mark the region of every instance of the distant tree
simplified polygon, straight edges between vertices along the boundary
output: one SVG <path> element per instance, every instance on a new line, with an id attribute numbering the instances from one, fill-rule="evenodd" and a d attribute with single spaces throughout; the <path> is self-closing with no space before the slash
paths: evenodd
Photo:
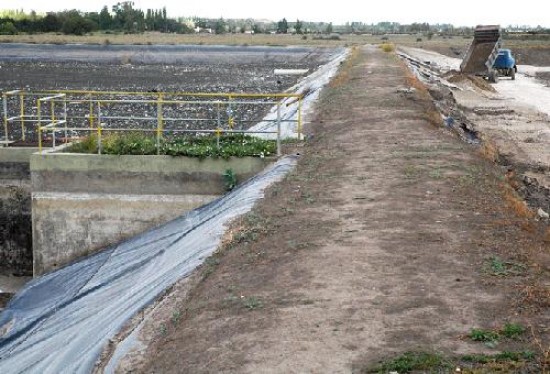
<path id="1" fill-rule="evenodd" d="M 224 18 L 220 18 L 220 19 L 216 21 L 214 29 L 216 34 L 222 34 L 226 33 L 226 22 L 222 19 Z"/>
<path id="2" fill-rule="evenodd" d="M 64 21 L 60 30 L 65 34 L 83 35 L 94 30 L 94 25 L 92 21 L 84 18 L 78 11 L 74 10 L 64 13 Z"/>
<path id="3" fill-rule="evenodd" d="M 303 32 L 303 24 L 298 18 L 295 25 L 295 30 L 296 34 L 302 34 Z"/>
<path id="4" fill-rule="evenodd" d="M 107 6 L 104 6 L 100 12 L 99 15 L 99 26 L 100 30 L 108 30 L 112 28 L 112 17 L 109 11 Z"/>
<path id="5" fill-rule="evenodd" d="M 112 25 L 113 29 L 121 29 L 128 33 L 132 33 L 143 32 L 145 28 L 145 17 L 143 11 L 133 8 L 134 4 L 132 1 L 124 1 L 113 5 L 112 10 L 115 15 L 113 18 L 113 22 Z"/>
<path id="6" fill-rule="evenodd" d="M 277 23 L 277 33 L 282 34 L 286 34 L 288 31 L 288 23 L 285 17 L 282 20 Z"/>
<path id="7" fill-rule="evenodd" d="M 208 24 L 206 20 L 203 19 L 199 19 L 195 21 L 195 25 L 201 29 L 208 28 Z"/>
<path id="8" fill-rule="evenodd" d="M 254 34 L 258 34 L 262 33 L 262 29 L 259 24 L 255 23 L 252 27 L 252 31 Z"/>
<path id="9" fill-rule="evenodd" d="M 55 13 L 49 12 L 41 21 L 41 31 L 44 32 L 55 32 L 60 31 L 62 26 L 62 22 L 59 18 L 57 14 Z"/>
<path id="10" fill-rule="evenodd" d="M 0 35 L 14 35 L 18 34 L 18 31 L 14 24 L 10 21 L 5 21 L 7 22 L 0 23 Z"/>
<path id="11" fill-rule="evenodd" d="M 327 34 L 331 34 L 333 31 L 333 27 L 332 22 L 328 24 L 325 30 L 326 35 Z"/>

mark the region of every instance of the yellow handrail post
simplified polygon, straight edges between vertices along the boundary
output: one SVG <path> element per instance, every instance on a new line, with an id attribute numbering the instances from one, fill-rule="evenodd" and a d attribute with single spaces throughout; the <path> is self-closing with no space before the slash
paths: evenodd
<path id="1" fill-rule="evenodd" d="M 277 151 L 277 155 L 279 158 L 282 154 L 281 145 L 281 101 L 277 101 L 277 136 L 276 141 Z"/>
<path id="2" fill-rule="evenodd" d="M 298 140 L 302 140 L 303 136 L 302 135 L 303 128 L 302 130 L 302 101 L 303 97 L 301 95 L 298 100 L 298 124 L 297 123 Z"/>
<path id="3" fill-rule="evenodd" d="M 97 127 L 97 131 L 98 139 L 97 141 L 98 145 L 98 154 L 101 154 L 102 146 L 101 140 L 102 128 L 100 123 Z"/>
<path id="4" fill-rule="evenodd" d="M 20 104 L 20 112 L 21 126 L 22 138 L 21 136 L 22 141 L 25 141 L 26 139 L 26 130 L 24 118 L 25 117 L 24 112 L 24 95 L 22 92 L 19 94 Z"/>
<path id="5" fill-rule="evenodd" d="M 43 152 L 42 151 L 42 135 L 41 116 L 41 103 L 40 98 L 37 102 L 37 110 L 38 130 L 38 137 L 39 153 Z"/>
<path id="6" fill-rule="evenodd" d="M 65 133 L 64 131 L 65 143 L 68 143 L 68 131 L 67 126 L 68 128 L 67 117 L 67 99 L 66 94 L 63 94 L 63 114 Z"/>
<path id="7" fill-rule="evenodd" d="M 160 155 L 160 144 L 162 136 L 163 128 L 163 112 L 162 101 L 163 97 L 162 93 L 158 93 L 157 108 L 157 122 L 156 141 L 157 155 Z"/>
<path id="8" fill-rule="evenodd" d="M 90 128 L 93 128 L 94 119 L 93 112 L 93 104 L 92 95 L 90 92 L 89 97 L 89 124 Z"/>
<path id="9" fill-rule="evenodd" d="M 228 110 L 227 108 L 228 116 L 228 128 L 232 130 L 234 126 L 233 110 L 232 105 L 232 97 L 230 94 L 228 97 Z"/>
<path id="10" fill-rule="evenodd" d="M 51 103 L 50 107 L 51 113 L 51 118 L 53 124 L 55 121 L 55 99 L 51 99 L 50 102 Z"/>
<path id="11" fill-rule="evenodd" d="M 217 142 L 217 147 L 219 150 L 220 146 L 220 138 L 222 131 L 222 129 L 221 128 L 217 128 L 215 131 L 216 138 Z"/>
<path id="12" fill-rule="evenodd" d="M 9 139 L 8 134 L 8 126 L 7 107 L 7 96 L 4 92 L 2 95 L 3 105 L 3 117 L 4 133 L 6 143 Z"/>

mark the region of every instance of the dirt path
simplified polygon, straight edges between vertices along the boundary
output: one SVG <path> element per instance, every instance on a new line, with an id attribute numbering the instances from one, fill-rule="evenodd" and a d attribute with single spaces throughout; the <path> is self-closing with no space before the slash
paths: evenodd
<path id="1" fill-rule="evenodd" d="M 479 156 L 479 150 L 431 123 L 431 103 L 422 89 L 409 94 L 400 89 L 414 83 L 397 57 L 371 46 L 356 51 L 322 97 L 317 119 L 309 128 L 311 135 L 297 170 L 283 182 L 272 188 L 255 211 L 236 224 L 225 248 L 201 269 L 198 283 L 165 321 L 154 321 L 160 326 L 146 355 L 147 363 L 132 369 L 149 373 L 215 373 L 222 372 L 257 373 L 341 373 L 366 370 L 381 359 L 412 350 L 437 352 L 450 356 L 476 352 L 492 354 L 506 350 L 536 349 L 530 337 L 487 345 L 466 338 L 472 328 L 498 329 L 510 321 L 529 327 L 544 341 L 548 322 L 548 245 L 542 238 L 544 227 L 529 219 L 504 179 L 504 172 Z M 508 264 L 517 264 L 514 272 Z"/>

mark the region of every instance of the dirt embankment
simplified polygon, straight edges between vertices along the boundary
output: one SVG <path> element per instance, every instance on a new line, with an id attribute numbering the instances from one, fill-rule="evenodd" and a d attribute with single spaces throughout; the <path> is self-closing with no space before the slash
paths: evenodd
<path id="1" fill-rule="evenodd" d="M 369 372 L 384 358 L 394 358 L 409 350 L 435 352 L 464 367 L 478 366 L 485 356 L 485 365 L 497 365 L 506 372 L 517 370 L 540 372 L 549 340 L 548 325 L 550 254 L 544 238 L 546 226 L 534 220 L 509 184 L 515 179 L 481 155 L 477 146 L 468 145 L 442 127 L 428 92 L 407 71 L 394 54 L 386 54 L 371 46 L 355 52 L 323 95 L 316 119 L 310 124 L 307 144 L 297 170 L 267 192 L 265 200 L 250 214 L 234 224 L 225 246 L 197 272 L 198 284 L 160 320 L 152 321 L 145 360 L 124 371 L 176 373 L 225 372 Z M 494 339 L 485 344 L 472 337 L 475 327 L 497 334 L 505 326 L 520 326 L 519 339 Z M 536 352 L 532 354 L 505 355 L 521 359 L 496 361 L 489 358 L 506 351 Z M 177 298 L 178 287 L 170 297 Z"/>

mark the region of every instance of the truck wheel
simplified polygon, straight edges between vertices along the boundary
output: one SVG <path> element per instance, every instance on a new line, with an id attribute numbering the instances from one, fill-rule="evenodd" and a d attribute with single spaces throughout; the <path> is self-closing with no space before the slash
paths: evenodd
<path id="1" fill-rule="evenodd" d="M 498 81 L 498 73 L 495 71 L 493 71 L 489 73 L 488 78 L 489 82 L 493 83 L 497 83 Z"/>
<path id="2" fill-rule="evenodd" d="M 513 68 L 510 69 L 510 74 L 509 74 L 511 78 L 511 80 L 515 80 L 516 72 L 517 71 Z"/>

